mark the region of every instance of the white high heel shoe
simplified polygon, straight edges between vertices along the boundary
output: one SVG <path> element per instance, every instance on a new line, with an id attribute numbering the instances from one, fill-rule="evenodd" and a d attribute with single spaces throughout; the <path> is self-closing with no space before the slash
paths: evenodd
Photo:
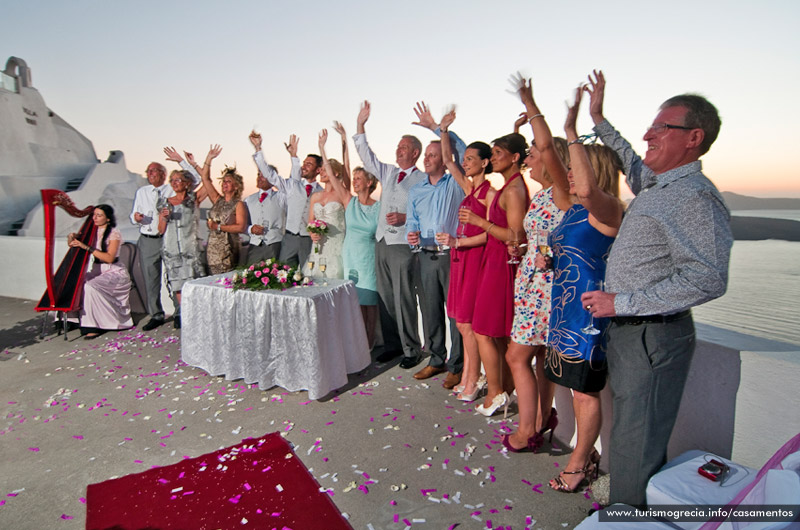
<path id="1" fill-rule="evenodd" d="M 485 381 L 478 380 L 475 385 L 475 389 L 473 393 L 469 394 L 464 393 L 463 388 L 455 398 L 461 401 L 470 402 L 475 401 L 485 388 Z"/>
<path id="2" fill-rule="evenodd" d="M 503 407 L 504 413 L 502 418 L 506 419 L 507 415 L 508 406 L 510 402 L 509 396 L 506 392 L 502 392 L 494 397 L 490 406 L 485 408 L 482 403 L 476 407 L 476 411 L 485 417 L 489 417 L 494 415 L 500 407 Z"/>

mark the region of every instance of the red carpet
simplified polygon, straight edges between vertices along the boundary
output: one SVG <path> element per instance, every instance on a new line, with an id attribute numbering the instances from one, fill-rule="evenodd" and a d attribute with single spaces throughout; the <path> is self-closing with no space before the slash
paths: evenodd
<path id="1" fill-rule="evenodd" d="M 91 485 L 87 489 L 87 530 L 191 530 L 241 529 L 312 530 L 352 530 L 327 494 L 319 491 L 319 486 L 279 433 L 272 433 L 258 439 L 248 439 L 237 445 L 168 466 Z"/>

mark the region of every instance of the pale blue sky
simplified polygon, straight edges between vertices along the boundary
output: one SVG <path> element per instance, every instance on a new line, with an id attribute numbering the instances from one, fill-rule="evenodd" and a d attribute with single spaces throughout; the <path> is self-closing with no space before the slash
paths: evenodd
<path id="1" fill-rule="evenodd" d="M 792 131 L 800 121 L 796 92 L 800 82 L 800 2 L 786 0 L 758 2 L 688 1 L 654 2 L 619 0 L 540 3 L 531 1 L 479 2 L 259 2 L 163 1 L 112 2 L 96 0 L 0 2 L 4 27 L 0 34 L 0 62 L 13 55 L 23 58 L 31 69 L 34 83 L 50 107 L 93 141 L 98 157 L 104 160 L 111 149 L 124 150 L 129 169 L 141 173 L 150 160 L 163 160 L 162 146 L 170 145 L 204 155 L 209 143 L 222 143 L 224 150 L 216 165 L 237 163 L 251 187 L 255 172 L 246 135 L 254 124 L 262 131 L 267 159 L 287 173 L 290 161 L 281 143 L 293 132 L 301 137 L 301 153 L 317 152 L 316 133 L 338 118 L 352 135 L 360 100 L 372 101 L 372 117 L 366 126 L 370 143 L 381 158 L 392 163 L 399 135 L 414 132 L 425 143 L 433 136 L 412 124 L 414 101 L 425 99 L 438 117 L 448 104 L 458 104 L 458 118 L 453 127 L 466 141 L 492 139 L 508 132 L 522 105 L 506 92 L 508 75 L 519 69 L 533 77 L 535 95 L 555 133 L 563 135 L 564 100 L 593 67 L 604 69 L 608 83 L 605 115 L 642 151 L 641 137 L 663 100 L 682 91 L 703 93 L 719 108 L 723 121 L 721 136 L 704 159 L 706 173 L 721 189 L 765 196 L 800 196 Z M 591 124 L 585 112 L 578 124 L 587 133 Z"/>

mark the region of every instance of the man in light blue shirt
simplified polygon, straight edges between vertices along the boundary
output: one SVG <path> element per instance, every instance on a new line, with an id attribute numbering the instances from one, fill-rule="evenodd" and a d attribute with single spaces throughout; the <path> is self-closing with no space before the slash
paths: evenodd
<path id="1" fill-rule="evenodd" d="M 446 324 L 445 319 L 445 309 L 449 287 L 450 259 L 449 249 L 438 252 L 434 235 L 440 231 L 455 235 L 457 230 L 459 205 L 466 195 L 451 174 L 446 173 L 442 155 L 441 142 L 437 140 L 427 146 L 424 157 L 424 167 L 428 177 L 411 189 L 408 196 L 406 231 L 409 244 L 422 246 L 422 250 L 419 254 L 419 261 L 421 281 L 419 295 L 424 327 L 426 348 L 431 354 L 429 364 L 413 376 L 417 379 L 426 379 L 443 372 L 448 371 L 443 387 L 451 389 L 460 382 L 463 360 L 462 340 L 454 319 L 450 317 L 451 349 L 448 359 L 445 343 Z"/>

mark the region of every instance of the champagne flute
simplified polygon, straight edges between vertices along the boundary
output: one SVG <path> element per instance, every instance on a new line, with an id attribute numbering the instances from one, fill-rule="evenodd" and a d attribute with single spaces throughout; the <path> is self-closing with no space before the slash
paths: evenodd
<path id="1" fill-rule="evenodd" d="M 418 225 L 415 221 L 409 221 L 407 226 L 410 233 L 416 233 L 419 239 L 421 236 L 420 229 Z M 422 251 L 421 245 L 418 240 L 418 243 L 414 245 L 410 245 L 412 253 L 418 253 Z"/>
<path id="2" fill-rule="evenodd" d="M 588 335 L 597 335 L 601 331 L 594 326 L 594 319 L 593 314 L 590 313 L 591 316 L 589 325 L 581 329 L 581 332 Z M 604 288 L 604 282 L 601 278 L 597 280 L 588 280 L 587 285 L 586 292 L 594 290 L 598 290 L 602 291 Z"/>
<path id="3" fill-rule="evenodd" d="M 450 249 L 446 244 L 440 243 L 439 234 L 444 235 L 450 236 L 444 223 L 439 223 L 438 228 L 436 240 L 437 244 L 437 251 L 436 255 L 446 255 L 446 251 Z"/>
<path id="4" fill-rule="evenodd" d="M 512 238 L 506 242 L 511 245 L 516 249 L 519 249 L 518 242 L 519 244 L 518 232 L 515 230 L 509 227 L 511 234 Z M 511 255 L 510 259 L 506 262 L 509 264 L 519 264 L 520 262 L 519 258 L 515 255 Z"/>
<path id="5" fill-rule="evenodd" d="M 398 212 L 398 207 L 395 205 L 389 205 L 388 210 L 388 214 L 394 214 Z M 397 229 L 392 225 L 387 223 L 388 224 L 387 229 L 386 231 L 390 233 L 397 233 Z"/>
<path id="6" fill-rule="evenodd" d="M 328 285 L 326 273 L 327 266 L 327 262 L 326 258 L 322 257 L 319 257 L 319 269 L 322 274 L 323 284 L 324 285 Z"/>

